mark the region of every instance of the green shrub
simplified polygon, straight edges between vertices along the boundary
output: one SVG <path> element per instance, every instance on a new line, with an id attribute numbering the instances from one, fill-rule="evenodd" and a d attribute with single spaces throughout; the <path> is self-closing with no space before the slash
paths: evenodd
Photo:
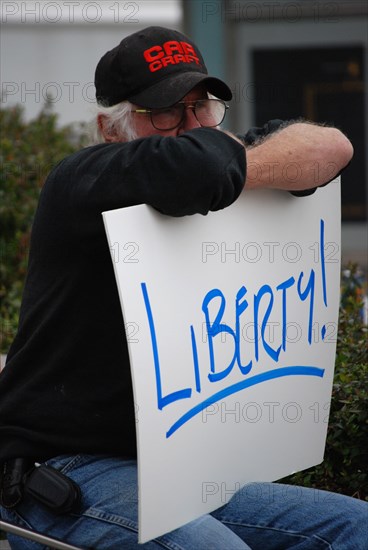
<path id="1" fill-rule="evenodd" d="M 83 139 L 76 130 L 71 127 L 57 128 L 57 115 L 51 114 L 47 104 L 37 118 L 29 122 L 25 122 L 22 108 L 18 106 L 11 108 L 0 108 L 0 124 L 2 129 L 0 143 L 0 303 L 0 316 L 1 320 L 0 333 L 0 353 L 6 353 L 13 338 L 17 327 L 20 304 L 28 257 L 30 230 L 40 191 L 47 175 L 52 167 L 82 144 Z"/>
<path id="2" fill-rule="evenodd" d="M 342 287 L 334 380 L 325 455 L 323 463 L 313 468 L 298 473 L 282 480 L 284 482 L 333 491 L 368 500 L 368 366 L 367 327 L 363 321 L 362 284 L 357 274 L 357 267 L 351 265 L 342 272 Z"/>

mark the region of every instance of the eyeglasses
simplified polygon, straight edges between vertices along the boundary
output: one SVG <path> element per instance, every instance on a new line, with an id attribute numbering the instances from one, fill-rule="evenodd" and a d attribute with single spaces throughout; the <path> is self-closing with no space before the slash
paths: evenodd
<path id="1" fill-rule="evenodd" d="M 221 124 L 225 118 L 226 112 L 229 107 L 225 102 L 219 99 L 202 99 L 200 100 L 179 102 L 170 107 L 161 109 L 137 109 L 130 111 L 140 114 L 149 114 L 153 126 L 158 130 L 171 130 L 176 128 L 182 123 L 186 109 L 192 109 L 197 120 L 202 127 L 215 127 Z"/>

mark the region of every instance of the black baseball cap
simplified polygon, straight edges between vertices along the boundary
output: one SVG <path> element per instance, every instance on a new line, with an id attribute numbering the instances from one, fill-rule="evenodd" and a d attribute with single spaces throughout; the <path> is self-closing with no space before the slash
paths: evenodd
<path id="1" fill-rule="evenodd" d="M 196 45 L 185 35 L 175 30 L 156 26 L 151 26 L 128 36 L 121 41 L 119 45 L 106 53 L 98 63 L 95 74 L 96 99 L 98 103 L 107 106 L 112 106 L 126 99 L 140 106 L 148 108 L 162 108 L 170 106 L 179 101 L 199 83 L 204 83 L 208 91 L 219 99 L 228 100 L 232 99 L 232 93 L 229 87 L 221 80 L 209 75 L 202 56 Z"/>

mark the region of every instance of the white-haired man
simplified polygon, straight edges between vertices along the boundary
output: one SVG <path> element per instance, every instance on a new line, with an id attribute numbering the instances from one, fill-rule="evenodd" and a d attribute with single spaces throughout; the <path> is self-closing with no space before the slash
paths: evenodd
<path id="1" fill-rule="evenodd" d="M 174 30 L 151 26 L 128 37 L 104 55 L 97 66 L 95 80 L 98 105 L 97 125 L 101 143 L 84 149 L 62 161 L 50 174 L 42 191 L 33 227 L 29 266 L 21 310 L 19 329 L 0 378 L 0 460 L 3 464 L 0 516 L 84 548 L 107 549 L 138 548 L 135 417 L 127 345 L 123 339 L 124 325 L 101 215 L 102 211 L 145 203 L 170 216 L 202 214 L 228 207 L 238 198 L 244 188 L 274 188 L 305 194 L 326 183 L 349 163 L 353 153 L 351 142 L 337 129 L 298 122 L 269 121 L 263 128 L 252 129 L 240 137 L 220 130 L 232 92 L 224 82 L 209 75 L 199 50 L 189 38 Z M 168 548 L 180 550 L 305 549 L 363 550 L 368 547 L 366 535 L 367 503 L 343 496 L 300 488 L 297 499 L 285 498 L 285 486 L 265 483 L 255 499 L 243 489 L 224 507 L 144 545 L 148 549 Z M 283 177 L 285 165 L 297 161 L 302 178 L 291 182 Z M 35 544 L 9 535 L 9 539 L 16 549 L 37 548 Z"/>

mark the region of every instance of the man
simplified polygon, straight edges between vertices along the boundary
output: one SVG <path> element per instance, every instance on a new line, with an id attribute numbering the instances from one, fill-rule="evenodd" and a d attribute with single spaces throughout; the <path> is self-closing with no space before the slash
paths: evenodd
<path id="1" fill-rule="evenodd" d="M 50 174 L 43 188 L 33 227 L 29 266 L 21 311 L 19 329 L 0 380 L 0 462 L 4 462 L 1 517 L 85 548 L 108 549 L 137 548 L 137 499 L 135 421 L 127 346 L 123 338 L 124 326 L 101 211 L 145 203 L 172 217 L 223 209 L 235 201 L 244 188 L 273 188 L 305 193 L 331 180 L 331 161 L 337 175 L 352 158 L 352 145 L 339 130 L 309 124 L 272 121 L 260 129 L 253 129 L 240 138 L 219 129 L 232 93 L 224 82 L 208 75 L 202 56 L 191 40 L 177 31 L 152 26 L 125 39 L 98 62 L 95 80 L 99 111 L 96 124 L 103 143 L 85 149 L 64 160 Z M 148 549 L 164 548 L 208 550 L 315 548 L 368 549 L 364 522 L 367 518 L 367 504 L 354 499 L 301 488 L 298 500 L 285 498 L 285 486 L 264 483 L 261 498 L 254 499 L 243 489 L 224 507 L 142 546 Z M 283 168 L 290 162 L 298 162 L 302 176 L 298 182 L 283 179 Z M 51 486 L 58 474 L 63 498 L 57 499 L 41 488 Z M 38 545 L 8 536 L 15 549 L 34 548 Z"/>

